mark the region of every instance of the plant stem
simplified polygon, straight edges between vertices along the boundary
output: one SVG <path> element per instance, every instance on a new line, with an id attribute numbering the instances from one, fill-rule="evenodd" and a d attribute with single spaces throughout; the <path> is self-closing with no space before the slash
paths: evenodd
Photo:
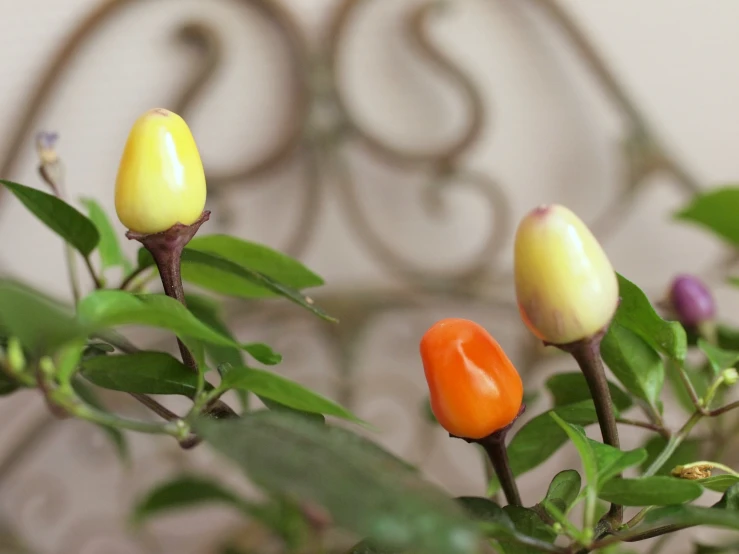
<path id="1" fill-rule="evenodd" d="M 677 371 L 680 378 L 687 391 L 694 406 L 699 410 L 704 410 L 700 399 L 688 375 L 681 362 L 671 360 L 667 363 Z"/>
<path id="2" fill-rule="evenodd" d="M 81 295 L 79 286 L 77 268 L 76 263 L 75 252 L 71 246 L 67 243 L 65 243 L 65 254 L 67 270 L 69 280 L 75 306 L 79 302 Z"/>
<path id="3" fill-rule="evenodd" d="M 642 428 L 654 431 L 658 433 L 664 437 L 669 440 L 671 435 L 668 429 L 660 426 L 660 425 L 647 422 L 638 421 L 630 419 L 624 418 L 617 418 L 616 422 L 621 424 L 633 426 Z"/>
<path id="4" fill-rule="evenodd" d="M 655 475 L 669 459 L 674 453 L 677 448 L 688 435 L 693 428 L 704 416 L 700 411 L 696 411 L 680 430 L 668 442 L 664 449 L 644 473 L 641 477 L 649 477 Z"/>
<path id="5" fill-rule="evenodd" d="M 182 252 L 187 244 L 194 236 L 202 224 L 209 220 L 210 211 L 204 211 L 200 218 L 191 225 L 176 224 L 166 231 L 152 234 L 141 234 L 128 231 L 127 238 L 138 240 L 152 255 L 159 271 L 165 294 L 186 306 L 180 268 Z M 198 374 L 197 362 L 189 350 L 180 339 L 177 340 L 183 363 Z"/>
<path id="6" fill-rule="evenodd" d="M 170 422 L 165 423 L 140 421 L 121 418 L 116 416 L 95 410 L 85 405 L 80 405 L 69 410 L 75 417 L 106 426 L 150 434 L 166 434 L 178 438 L 182 436 L 183 432 L 180 427 Z"/>
<path id="7" fill-rule="evenodd" d="M 735 409 L 739 408 L 739 400 L 734 402 L 720 408 L 709 411 L 706 415 L 710 417 L 714 417 L 718 416 Z"/>
<path id="8" fill-rule="evenodd" d="M 604 443 L 619 449 L 620 444 L 613 403 L 600 354 L 600 346 L 605 330 L 592 337 L 564 345 L 555 345 L 560 349 L 571 354 L 578 364 L 587 382 L 595 407 Z M 623 507 L 612 503 L 607 518 L 608 523 L 620 524 L 623 519 Z"/>
<path id="9" fill-rule="evenodd" d="M 89 256 L 84 256 L 84 260 L 89 273 L 94 283 L 96 289 L 100 289 L 104 287 L 100 279 L 97 275 L 93 267 Z"/>
<path id="10" fill-rule="evenodd" d="M 477 441 L 485 450 L 492 464 L 498 478 L 500 482 L 508 503 L 515 506 L 522 506 L 521 500 L 517 485 L 512 471 L 510 467 L 505 444 L 505 432 L 498 431 L 485 438 Z"/>
<path id="11" fill-rule="evenodd" d="M 132 271 L 129 275 L 124 278 L 119 287 L 120 290 L 125 290 L 131 284 L 133 280 L 149 268 L 143 267 L 138 267 Z"/>

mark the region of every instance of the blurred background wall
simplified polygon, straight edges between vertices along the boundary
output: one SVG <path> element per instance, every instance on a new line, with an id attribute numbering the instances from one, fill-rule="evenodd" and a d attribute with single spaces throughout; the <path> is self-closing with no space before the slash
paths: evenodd
<path id="1" fill-rule="evenodd" d="M 378 441 L 424 468 L 430 477 L 456 494 L 480 494 L 484 485 L 482 462 L 473 449 L 425 423 L 423 408 L 425 393 L 416 341 L 441 316 L 473 317 L 488 327 L 526 373 L 527 390 L 536 391 L 551 370 L 570 362 L 542 353 L 518 322 L 510 277 L 512 234 L 517 219 L 538 203 L 566 203 L 595 228 L 617 269 L 658 298 L 676 271 L 710 272 L 726 255 L 718 244 L 698 231 L 672 222 L 669 216 L 698 188 L 735 181 L 739 175 L 738 38 L 735 27 L 739 5 L 733 0 L 696 1 L 464 0 L 423 3 L 412 0 L 260 0 L 64 0 L 0 0 L 0 176 L 39 187 L 33 136 L 39 130 L 58 131 L 70 198 L 94 197 L 113 213 L 113 187 L 120 151 L 133 120 L 155 105 L 180 111 L 190 122 L 210 177 L 208 232 L 228 232 L 292 252 L 324 277 L 329 285 L 315 297 L 343 323 L 329 328 L 287 306 L 230 304 L 231 318 L 242 337 L 268 340 L 286 357 L 281 371 L 339 400 L 379 427 Z M 184 455 L 166 440 L 134 437 L 134 462 L 123 468 L 100 432 L 80 422 L 51 422 L 36 394 L 21 394 L 1 402 L 0 514 L 3 523 L 38 553 L 219 552 L 215 534 L 238 521 L 219 509 L 166 520 L 133 535 L 125 529 L 124 516 L 136 495 L 175 470 L 215 471 L 219 466 L 204 449 Z M 59 296 L 68 291 L 61 244 L 11 198 L 0 197 L 0 272 L 13 274 Z M 521 482 L 524 499 L 536 501 L 558 464 L 577 460 L 566 450 Z M 718 288 L 729 320 L 736 295 Z M 76 29 L 80 38 L 72 52 L 62 53 Z M 546 398 L 529 403 L 529 416 L 546 405 Z M 19 451 L 16 441 L 31 430 L 36 434 Z M 627 435 L 626 446 L 641 444 L 641 435 Z M 57 78 L 41 83 L 52 67 L 60 68 Z"/>

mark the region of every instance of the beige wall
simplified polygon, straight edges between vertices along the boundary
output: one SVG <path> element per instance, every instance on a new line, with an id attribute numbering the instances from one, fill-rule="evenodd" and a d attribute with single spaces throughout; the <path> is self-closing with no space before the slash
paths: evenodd
<path id="1" fill-rule="evenodd" d="M 200 0 L 136 2 L 91 40 L 75 60 L 54 97 L 40 112 L 35 128 L 59 131 L 71 197 L 94 196 L 112 212 L 112 190 L 119 153 L 132 119 L 151 106 L 170 106 L 187 77 L 193 57 L 172 39 L 180 23 L 198 17 L 219 29 L 225 41 L 226 62 L 188 116 L 208 170 L 217 172 L 258 156 L 279 136 L 290 101 L 285 52 L 279 37 L 257 12 L 228 1 Z M 566 203 L 590 221 L 599 220 L 614 200 L 626 170 L 617 145 L 624 135 L 625 121 L 560 34 L 531 0 L 456 0 L 434 19 L 432 36 L 436 43 L 468 72 L 482 92 L 489 118 L 483 136 L 464 158 L 466 166 L 496 179 L 509 203 L 506 214 L 514 221 L 535 204 L 554 201 Z M 568 0 L 564 1 L 672 151 L 705 187 L 739 179 L 738 36 L 735 29 L 739 6 L 734 0 L 692 1 L 685 0 L 617 1 Z M 212 468 L 206 451 L 183 461 L 169 446 L 138 438 L 134 473 L 124 473 L 82 423 L 64 423 L 59 437 L 42 441 L 0 499 L 6 518 L 42 552 L 55 552 L 64 541 L 87 540 L 89 529 L 114 525 L 135 492 L 167 473 L 169 466 L 186 463 Z M 430 476 L 456 493 L 482 493 L 482 470 L 472 450 L 422 426 L 417 416 L 424 388 L 415 349 L 418 336 L 435 317 L 454 314 L 476 316 L 513 348 L 521 332 L 496 311 L 461 303 L 424 302 L 421 310 L 385 313 L 366 328 L 357 349 L 359 360 L 349 381 L 357 390 L 354 408 L 382 429 L 381 439 L 394 450 L 424 464 Z M 396 146 L 420 150 L 441 146 L 464 126 L 464 107 L 454 89 L 413 54 L 400 32 L 400 17 L 413 0 L 377 0 L 365 8 L 342 50 L 342 89 L 355 119 Z M 452 268 L 473 258 L 493 220 L 478 195 L 461 188 L 449 192 L 442 219 L 429 215 L 420 199 L 425 174 L 390 168 L 352 147 L 349 153 L 359 197 L 374 230 L 410 260 L 432 270 Z M 669 215 L 685 198 L 671 177 L 655 176 L 603 242 L 618 270 L 657 295 L 674 273 L 707 267 L 722 252 L 716 243 L 699 231 L 670 223 Z M 0 0 L 0 154 L 9 145 L 10 131 L 46 63 L 69 31 L 99 0 Z M 329 292 L 361 287 L 394 287 L 399 284 L 354 233 L 336 178 L 328 180 L 319 201 L 321 214 L 302 259 L 326 278 Z M 265 186 L 232 191 L 223 202 L 213 203 L 210 231 L 223 230 L 279 247 L 286 243 L 304 204 L 300 168 L 295 165 L 255 181 Z M 0 209 L 0 268 L 59 295 L 67 291 L 61 244 L 14 202 L 6 199 Z M 271 335 L 286 355 L 285 372 L 336 396 L 335 377 L 343 371 L 319 332 L 302 322 L 293 322 L 289 341 L 282 330 Z M 154 528 L 154 540 L 120 547 L 116 552 L 202 552 L 212 541 L 206 530 L 215 524 L 191 518 Z M 5 443 L 44 408 L 32 394 L 2 402 Z M 335 2 L 324 0 L 287 1 L 313 42 L 318 39 Z M 525 498 L 534 502 L 558 463 L 576 463 L 569 452 L 523 483 Z M 27 139 L 12 179 L 38 185 L 32 141 Z M 497 269 L 510 267 L 510 227 L 504 249 L 489 265 Z M 112 545 L 90 541 L 84 552 L 111 552 Z M 243 336 L 269 333 L 246 321 Z M 101 454 L 80 457 L 75 440 Z M 529 376 L 528 388 L 540 386 L 544 374 Z M 720 291 L 731 307 L 737 294 Z M 504 280 L 501 293 L 510 297 L 513 288 Z M 70 481 L 59 479 L 60 467 L 70 475 Z"/>

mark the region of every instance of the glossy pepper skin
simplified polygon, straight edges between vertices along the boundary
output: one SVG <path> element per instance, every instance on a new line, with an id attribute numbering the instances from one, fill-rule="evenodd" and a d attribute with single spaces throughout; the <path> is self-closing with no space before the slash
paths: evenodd
<path id="1" fill-rule="evenodd" d="M 523 397 L 523 386 L 519 374 L 500 346 L 488 332 L 478 324 L 470 320 L 453 318 L 442 320 L 433 325 L 424 335 L 420 343 L 420 352 L 430 393 L 431 408 L 438 422 L 452 435 L 468 439 L 482 439 L 512 423 L 519 414 Z"/>
<path id="2" fill-rule="evenodd" d="M 177 224 L 190 225 L 200 218 L 205 206 L 206 196 L 206 183 L 201 159 L 194 139 L 186 122 L 178 114 L 159 108 L 147 111 L 134 124 L 129 134 L 120 163 L 116 182 L 115 199 L 116 211 L 121 222 L 131 231 L 142 234 L 151 234 L 165 231 Z"/>
<path id="3" fill-rule="evenodd" d="M 714 299 L 710 291 L 700 279 L 691 275 L 678 275 L 673 281 L 670 288 L 669 298 L 671 306 L 680 322 L 686 326 L 693 327 L 714 319 L 716 312 Z"/>
<path id="4" fill-rule="evenodd" d="M 535 336 L 550 344 L 561 345 L 592 337 L 609 324 L 618 306 L 619 294 L 617 277 L 607 256 L 588 228 L 573 212 L 562 205 L 539 206 L 522 219 L 516 234 L 514 252 L 515 285 L 519 309 L 523 321 Z"/>

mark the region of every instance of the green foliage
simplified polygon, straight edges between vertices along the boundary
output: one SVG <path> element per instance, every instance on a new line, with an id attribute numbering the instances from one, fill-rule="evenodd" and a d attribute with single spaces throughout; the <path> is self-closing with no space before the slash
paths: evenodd
<path id="1" fill-rule="evenodd" d="M 191 268 L 195 267 L 198 275 L 207 274 L 209 279 L 201 279 L 196 283 L 218 292 L 235 296 L 240 296 L 239 292 L 245 287 L 256 285 L 285 298 L 310 311 L 316 315 L 328 321 L 336 321 L 314 304 L 313 300 L 294 289 L 278 282 L 266 275 L 242 266 L 228 259 L 215 254 L 186 248 L 182 256 L 182 277 L 190 283 L 193 275 Z M 233 288 L 226 289 L 225 284 L 232 284 Z"/>
<path id="2" fill-rule="evenodd" d="M 739 188 L 732 187 L 714 189 L 694 196 L 689 204 L 673 215 L 676 219 L 688 222 L 699 226 L 712 232 L 732 245 L 739 245 L 739 223 L 736 216 L 739 211 Z"/>
<path id="3" fill-rule="evenodd" d="M 614 319 L 616 323 L 638 335 L 654 349 L 675 360 L 684 360 L 687 352 L 687 339 L 685 331 L 679 323 L 666 321 L 657 314 L 646 296 L 638 287 L 623 276 L 618 275 L 620 297 L 621 301 Z"/>
<path id="4" fill-rule="evenodd" d="M 656 475 L 670 475 L 673 468 L 680 465 L 684 465 L 697 460 L 700 452 L 700 442 L 692 440 L 686 440 L 681 443 L 672 455 L 662 467 L 657 471 Z M 658 435 L 650 438 L 645 444 L 643 448 L 647 451 L 647 456 L 641 465 L 641 470 L 644 471 L 654 462 L 667 445 L 667 440 L 663 437 Z"/>
<path id="5" fill-rule="evenodd" d="M 284 406 L 304 412 L 329 415 L 357 422 L 362 421 L 344 408 L 332 401 L 321 396 L 298 384 L 272 372 L 242 366 L 230 368 L 223 378 L 220 388 L 223 390 L 238 389 L 255 393 L 261 398 L 266 398 L 277 402 Z"/>
<path id="6" fill-rule="evenodd" d="M 664 506 L 672 504 L 678 504 L 694 500 L 702 494 L 702 487 L 693 481 L 664 476 L 643 477 L 645 478 L 625 479 L 616 478 L 609 481 L 601 488 L 599 496 L 604 500 L 627 506 Z"/>
<path id="7" fill-rule="evenodd" d="M 601 354 L 605 363 L 629 392 L 644 400 L 655 409 L 664 383 L 665 371 L 664 365 L 658 353 L 644 340 L 637 334 L 624 327 L 614 320 L 601 345 Z"/>
<path id="8" fill-rule="evenodd" d="M 81 372 L 85 379 L 102 388 L 125 392 L 143 394 L 180 395 L 193 397 L 197 389 L 197 375 L 178 360 L 168 354 L 161 352 L 143 351 L 130 354 L 122 355 L 99 356 L 83 361 Z"/>
<path id="9" fill-rule="evenodd" d="M 713 370 L 714 375 L 718 375 L 722 370 L 732 367 L 739 361 L 739 351 L 727 350 L 720 348 L 703 339 L 698 339 L 697 345 L 706 356 Z"/>
<path id="10" fill-rule="evenodd" d="M 227 235 L 214 234 L 195 238 L 188 244 L 188 249 L 214 255 L 231 262 L 239 266 L 261 274 L 287 287 L 295 289 L 303 289 L 323 285 L 323 280 L 298 261 L 266 246 Z M 260 282 L 245 284 L 243 279 L 226 270 L 186 264 L 183 268 L 183 277 L 190 282 L 221 293 L 246 298 L 257 298 L 281 295 Z"/>
<path id="11" fill-rule="evenodd" d="M 687 526 L 702 525 L 739 530 L 739 485 L 735 485 L 726 491 L 721 501 L 711 508 L 686 505 L 676 505 L 657 508 L 647 513 L 644 522 L 646 528 L 656 529 L 668 525 Z"/>
<path id="12" fill-rule="evenodd" d="M 701 484 L 704 487 L 710 490 L 723 493 L 732 487 L 739 483 L 739 475 L 727 474 L 721 474 L 698 480 L 696 482 Z"/>
<path id="13" fill-rule="evenodd" d="M 555 407 L 567 405 L 591 399 L 590 390 L 582 373 L 578 372 L 560 373 L 552 376 L 546 381 L 546 386 L 553 395 Z M 628 409 L 632 406 L 633 402 L 630 396 L 616 385 L 609 382 L 608 384 L 614 404 L 619 410 L 624 411 Z"/>
<path id="14" fill-rule="evenodd" d="M 548 488 L 544 501 L 550 503 L 562 513 L 567 513 L 570 508 L 574 503 L 580 493 L 582 482 L 580 475 L 576 470 L 563 470 L 554 477 Z"/>
<path id="15" fill-rule="evenodd" d="M 0 184 L 4 185 L 28 210 L 53 231 L 85 257 L 89 256 L 99 243 L 100 236 L 94 223 L 73 207 L 57 197 L 37 189 L 0 179 Z"/>
<path id="16" fill-rule="evenodd" d="M 100 239 L 97 246 L 100 257 L 102 269 L 121 266 L 127 272 L 131 270 L 131 264 L 126 258 L 121 248 L 118 236 L 107 215 L 100 205 L 93 199 L 87 198 L 82 200 L 83 205 L 87 208 L 89 218 L 95 226 L 98 232 Z"/>
<path id="17" fill-rule="evenodd" d="M 566 443 L 568 437 L 565 431 L 551 418 L 550 414 L 555 413 L 566 422 L 578 425 L 589 425 L 597 422 L 597 417 L 592 399 L 571 404 L 559 407 L 534 417 L 521 428 L 512 439 L 508 447 L 511 468 L 515 476 L 521 475 L 535 468 L 548 459 L 561 447 Z M 488 492 L 492 493 L 499 489 L 498 479 L 492 478 Z"/>
<path id="18" fill-rule="evenodd" d="M 50 352 L 73 338 L 87 335 L 80 329 L 71 312 L 57 302 L 26 286 L 9 280 L 0 279 L 0 327 L 4 328 L 9 336 L 17 336 L 24 348 L 37 356 Z"/>
<path id="19" fill-rule="evenodd" d="M 239 420 L 214 421 L 200 420 L 196 428 L 215 449 L 235 462 L 263 489 L 278 494 L 289 494 L 295 498 L 318 503 L 326 509 L 337 524 L 344 528 L 376 541 L 379 545 L 401 548 L 415 547 L 431 554 L 470 554 L 476 551 L 478 539 L 473 526 L 456 503 L 435 487 L 425 482 L 404 463 L 372 443 L 346 430 L 325 425 L 318 425 L 295 415 L 273 411 L 248 414 Z"/>
<path id="20" fill-rule="evenodd" d="M 148 519 L 159 514 L 188 509 L 202 505 L 215 503 L 227 505 L 247 514 L 251 512 L 250 504 L 215 481 L 195 475 L 182 475 L 158 485 L 147 492 L 145 496 L 138 501 L 133 511 L 132 518 L 135 523 L 139 524 Z"/>

